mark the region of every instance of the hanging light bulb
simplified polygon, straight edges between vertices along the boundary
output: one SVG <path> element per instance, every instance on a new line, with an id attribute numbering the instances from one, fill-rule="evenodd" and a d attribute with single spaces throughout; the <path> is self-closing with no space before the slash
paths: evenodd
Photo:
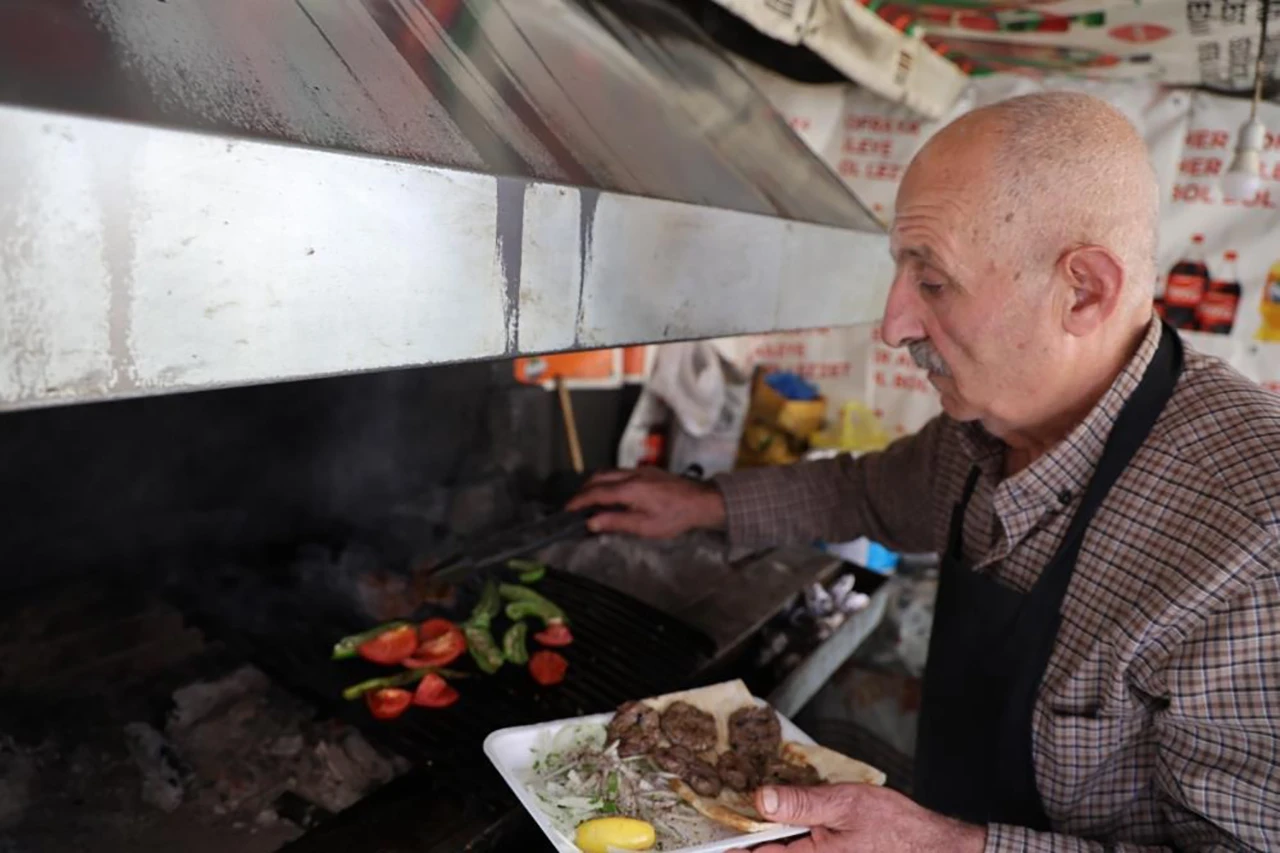
<path id="1" fill-rule="evenodd" d="M 1228 169 L 1222 178 L 1222 187 L 1225 198 L 1233 201 L 1253 199 L 1261 188 L 1260 157 L 1266 134 L 1266 128 L 1256 117 L 1252 117 L 1240 128 L 1236 150 Z"/>
<path id="2" fill-rule="evenodd" d="M 1265 53 L 1270 0 L 1262 0 L 1260 17 L 1260 36 L 1255 68 L 1254 89 L 1249 119 L 1241 126 L 1234 155 L 1228 168 L 1222 179 L 1222 188 L 1225 199 L 1233 201 L 1247 201 L 1253 199 L 1261 188 L 1260 157 L 1266 135 L 1266 128 L 1258 118 L 1258 109 L 1262 94 L 1265 71 Z"/>

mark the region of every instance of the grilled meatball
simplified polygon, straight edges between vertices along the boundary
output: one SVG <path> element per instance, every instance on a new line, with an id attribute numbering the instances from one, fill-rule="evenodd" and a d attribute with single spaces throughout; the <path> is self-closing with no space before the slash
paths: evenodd
<path id="1" fill-rule="evenodd" d="M 781 729 L 774 711 L 767 707 L 748 706 L 739 709 L 730 716 L 728 723 L 729 742 L 734 751 L 751 758 L 775 756 L 781 743 Z"/>
<path id="2" fill-rule="evenodd" d="M 650 756 L 655 765 L 665 772 L 682 776 L 690 762 L 696 758 L 687 748 L 678 745 L 658 749 Z"/>
<path id="3" fill-rule="evenodd" d="M 713 766 L 695 757 L 687 766 L 682 778 L 698 794 L 708 797 L 715 797 L 721 792 L 722 783 Z"/>
<path id="4" fill-rule="evenodd" d="M 821 784 L 822 780 L 816 769 L 807 764 L 793 764 L 778 758 L 771 758 L 766 763 L 762 774 L 763 784 L 770 784 L 796 786 L 812 786 Z"/>
<path id="5" fill-rule="evenodd" d="M 685 747 L 694 752 L 704 752 L 714 747 L 716 739 L 716 723 L 711 715 L 685 702 L 678 701 L 673 703 L 661 714 L 660 725 L 663 733 L 672 744 Z"/>
<path id="6" fill-rule="evenodd" d="M 708 763 L 700 759 L 684 746 L 676 745 L 658 749 L 652 753 L 651 758 L 660 769 L 679 777 L 684 781 L 697 793 L 704 796 L 715 797 L 721 792 L 722 782 L 715 769 Z"/>
<path id="7" fill-rule="evenodd" d="M 607 735 L 610 742 L 617 741 L 619 755 L 623 757 L 645 754 L 657 746 L 660 737 L 659 716 L 655 710 L 640 701 L 631 701 L 620 706 L 607 726 Z"/>
<path id="8" fill-rule="evenodd" d="M 758 785 L 758 775 L 750 760 L 737 752 L 727 751 L 719 756 L 716 766 L 716 771 L 725 786 L 735 791 L 743 792 L 755 789 Z"/>

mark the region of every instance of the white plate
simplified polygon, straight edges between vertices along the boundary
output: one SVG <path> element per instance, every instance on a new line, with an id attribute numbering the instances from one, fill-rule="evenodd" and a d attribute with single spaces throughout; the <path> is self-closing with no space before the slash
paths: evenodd
<path id="1" fill-rule="evenodd" d="M 511 727 L 492 732 L 485 740 L 484 751 L 523 805 L 560 853 L 581 853 L 576 844 L 557 829 L 524 782 L 532 770 L 534 744 L 543 733 L 554 735 L 563 726 L 589 724 L 605 725 L 613 717 L 611 712 L 520 727 Z M 799 827 L 782 827 L 770 831 L 739 835 L 721 840 L 665 852 L 670 853 L 718 853 L 733 848 L 746 847 L 803 834 L 809 830 Z M 810 744 L 815 742 L 783 715 L 777 714 L 781 727 L 782 740 Z M 762 699 L 755 698 L 756 705 L 767 705 Z"/>

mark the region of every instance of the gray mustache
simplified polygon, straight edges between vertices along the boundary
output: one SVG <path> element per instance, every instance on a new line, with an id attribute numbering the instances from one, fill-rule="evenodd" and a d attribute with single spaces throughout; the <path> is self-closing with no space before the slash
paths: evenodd
<path id="1" fill-rule="evenodd" d="M 931 343 L 925 339 L 911 342 L 908 346 L 909 352 L 913 360 L 918 367 L 940 376 L 950 376 L 950 372 L 945 362 Z"/>

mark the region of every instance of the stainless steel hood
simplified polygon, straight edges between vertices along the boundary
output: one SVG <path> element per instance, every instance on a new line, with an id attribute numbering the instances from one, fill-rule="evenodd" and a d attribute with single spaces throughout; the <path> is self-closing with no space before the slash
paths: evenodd
<path id="1" fill-rule="evenodd" d="M 660 0 L 0 0 L 0 409 L 508 355 L 865 321 L 878 316 L 891 275 L 882 229 L 830 171 L 806 149 L 727 58 Z"/>

